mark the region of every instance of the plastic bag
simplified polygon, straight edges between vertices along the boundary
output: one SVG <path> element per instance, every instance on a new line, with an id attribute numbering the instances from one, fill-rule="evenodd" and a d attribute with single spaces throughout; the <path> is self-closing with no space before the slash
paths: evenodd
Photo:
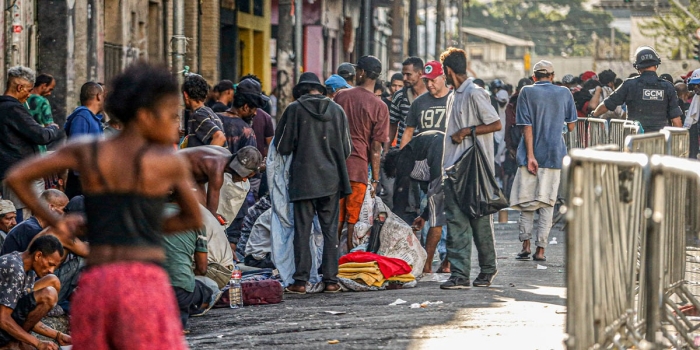
<path id="1" fill-rule="evenodd" d="M 503 194 L 497 183 L 487 159 L 475 135 L 473 138 L 473 146 L 466 151 L 453 166 L 446 169 L 447 181 L 451 181 L 456 195 L 457 202 L 464 212 L 472 218 L 478 218 L 495 213 L 502 209 L 509 207 L 508 201 Z"/>

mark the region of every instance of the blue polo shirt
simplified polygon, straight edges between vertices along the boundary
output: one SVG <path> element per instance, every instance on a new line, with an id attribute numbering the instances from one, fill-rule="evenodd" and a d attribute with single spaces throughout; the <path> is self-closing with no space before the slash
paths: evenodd
<path id="1" fill-rule="evenodd" d="M 541 81 L 529 86 L 523 87 L 518 98 L 516 110 L 516 125 L 521 126 L 532 126 L 534 154 L 540 168 L 561 169 L 563 157 L 568 154 L 562 133 L 566 123 L 574 123 L 577 119 L 577 113 L 575 103 L 571 93 L 567 88 L 554 85 L 546 81 Z M 525 144 L 525 138 L 523 137 L 518 147 L 516 159 L 518 166 L 527 166 L 527 150 Z"/>
<path id="2" fill-rule="evenodd" d="M 72 114 L 68 117 L 64 127 L 68 138 L 74 138 L 81 135 L 103 135 L 102 120 L 102 114 L 97 115 L 93 114 L 86 106 L 80 106 L 74 110 Z"/>

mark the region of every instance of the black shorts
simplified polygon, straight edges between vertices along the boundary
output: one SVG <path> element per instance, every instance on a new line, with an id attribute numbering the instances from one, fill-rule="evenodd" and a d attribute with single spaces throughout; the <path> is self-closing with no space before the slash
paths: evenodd
<path id="1" fill-rule="evenodd" d="M 22 328 L 27 319 L 29 313 L 35 309 L 37 305 L 37 303 L 33 292 L 20 297 L 18 301 L 16 306 L 11 315 L 14 321 Z M 5 346 L 16 339 L 4 330 L 0 329 L 0 346 Z"/>
<path id="2" fill-rule="evenodd" d="M 202 305 L 209 302 L 212 298 L 213 292 L 208 286 L 199 280 L 195 280 L 195 285 L 193 291 L 189 292 L 179 287 L 174 287 L 174 290 L 179 309 L 181 313 L 192 314 L 201 309 Z"/>

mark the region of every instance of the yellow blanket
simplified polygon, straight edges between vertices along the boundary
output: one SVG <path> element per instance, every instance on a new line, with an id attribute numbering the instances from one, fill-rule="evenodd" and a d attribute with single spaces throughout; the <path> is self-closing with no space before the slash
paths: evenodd
<path id="1" fill-rule="evenodd" d="M 404 282 L 405 283 L 410 282 L 415 280 L 415 278 L 412 274 L 408 273 L 409 274 L 406 274 L 394 276 L 388 279 L 388 281 Z"/>
<path id="2" fill-rule="evenodd" d="M 369 262 L 365 263 L 347 263 L 339 266 L 339 271 L 337 276 L 348 279 L 359 280 L 369 286 L 381 287 L 385 281 L 385 280 L 376 262 Z"/>

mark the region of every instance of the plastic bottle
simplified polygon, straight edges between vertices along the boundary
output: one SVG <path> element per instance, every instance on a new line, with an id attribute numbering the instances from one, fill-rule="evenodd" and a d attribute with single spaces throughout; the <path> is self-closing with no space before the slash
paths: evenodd
<path id="1" fill-rule="evenodd" d="M 241 279 L 242 273 L 239 267 L 235 265 L 229 284 L 229 290 L 230 308 L 238 308 L 243 307 L 242 291 L 241 284 Z"/>

